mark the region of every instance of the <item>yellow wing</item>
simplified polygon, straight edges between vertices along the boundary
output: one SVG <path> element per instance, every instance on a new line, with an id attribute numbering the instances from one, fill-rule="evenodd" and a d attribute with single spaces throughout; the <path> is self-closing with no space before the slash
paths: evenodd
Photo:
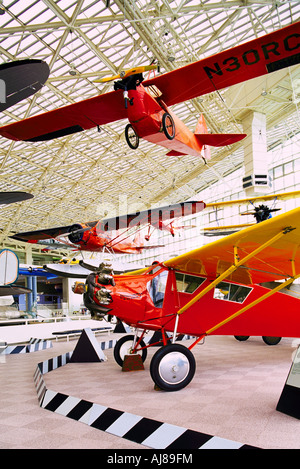
<path id="1" fill-rule="evenodd" d="M 227 279 L 245 284 L 252 284 L 284 279 L 292 277 L 300 273 L 300 207 L 288 212 L 250 227 L 177 257 L 164 262 L 165 265 L 181 271 L 208 276 L 213 280 L 228 270 Z"/>
<path id="2" fill-rule="evenodd" d="M 247 204 L 253 202 L 273 200 L 285 200 L 300 197 L 300 191 L 292 191 L 288 192 L 275 194 L 270 194 L 250 197 L 241 199 L 231 200 L 219 202 L 206 203 L 206 208 L 214 207 L 214 208 L 226 206 L 237 205 Z"/>

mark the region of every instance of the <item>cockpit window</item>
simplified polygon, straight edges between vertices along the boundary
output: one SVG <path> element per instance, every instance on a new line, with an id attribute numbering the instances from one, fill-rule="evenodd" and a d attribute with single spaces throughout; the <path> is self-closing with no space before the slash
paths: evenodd
<path id="1" fill-rule="evenodd" d="M 155 307 L 161 308 L 163 305 L 163 303 L 166 287 L 168 275 L 168 271 L 167 270 L 163 270 L 163 271 L 147 283 L 147 288 L 151 298 Z"/>
<path id="2" fill-rule="evenodd" d="M 195 276 L 176 272 L 175 276 L 176 278 L 176 287 L 178 292 L 183 292 L 192 294 L 205 280 L 205 278 Z"/>
<path id="3" fill-rule="evenodd" d="M 252 289 L 251 288 L 235 284 L 224 282 L 220 282 L 215 288 L 213 297 L 216 299 L 231 301 L 239 303 L 243 303 L 246 298 L 250 293 Z"/>

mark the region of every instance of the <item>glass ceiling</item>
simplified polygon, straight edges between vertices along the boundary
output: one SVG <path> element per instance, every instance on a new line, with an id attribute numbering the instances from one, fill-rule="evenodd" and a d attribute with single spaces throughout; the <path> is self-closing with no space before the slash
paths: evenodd
<path id="1" fill-rule="evenodd" d="M 3 112 L 1 116 L 1 126 L 109 91 L 113 85 L 93 83 L 95 79 L 138 65 L 147 65 L 154 60 L 160 64 L 160 72 L 164 73 L 247 41 L 299 20 L 300 14 L 300 1 L 254 1 L 230 0 L 226 1 L 110 0 L 101 1 L 87 0 L 3 0 L 4 14 L 0 15 L 0 63 L 29 58 L 46 60 L 50 68 L 50 77 L 40 92 Z M 166 150 L 141 140 L 138 150 L 129 150 L 124 137 L 125 120 L 101 126 L 101 133 L 95 129 L 46 142 L 14 142 L 1 138 L 0 152 L 1 191 L 26 191 L 34 194 L 34 198 L 25 202 L 1 207 L 0 241 L 2 246 L 10 243 L 7 236 L 11 233 L 93 220 L 113 211 L 123 213 L 141 207 L 182 201 L 192 197 L 201 197 L 201 191 L 216 181 L 216 174 L 223 176 L 243 165 L 243 144 L 211 150 L 212 158 L 207 166 L 201 159 L 189 156 L 177 157 L 166 156 Z M 259 89 L 249 108 L 267 114 L 268 147 L 280 139 L 284 140 L 299 132 L 299 113 L 300 79 L 299 66 L 294 66 L 284 74 L 281 85 L 268 89 L 269 97 L 263 98 Z M 174 106 L 173 111 L 193 130 L 202 112 L 211 132 L 241 132 L 245 109 L 241 108 L 229 89 Z"/>

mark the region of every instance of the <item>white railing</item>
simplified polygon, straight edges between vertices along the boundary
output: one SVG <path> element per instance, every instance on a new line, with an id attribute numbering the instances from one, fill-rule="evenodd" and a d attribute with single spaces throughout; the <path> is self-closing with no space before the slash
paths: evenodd
<path id="1" fill-rule="evenodd" d="M 69 315 L 67 316 L 57 316 L 34 318 L 27 318 L 5 319 L 0 319 L 0 326 L 11 325 L 15 324 L 18 325 L 23 324 L 21 325 L 36 324 L 45 323 L 68 322 L 74 320 L 88 320 L 92 319 L 90 315 Z"/>

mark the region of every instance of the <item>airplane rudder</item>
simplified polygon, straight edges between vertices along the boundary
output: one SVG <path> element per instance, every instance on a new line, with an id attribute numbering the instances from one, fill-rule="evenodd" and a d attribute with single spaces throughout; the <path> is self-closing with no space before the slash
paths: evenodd
<path id="1" fill-rule="evenodd" d="M 207 126 L 203 114 L 201 114 L 195 129 L 195 134 L 207 134 L 208 132 Z"/>

